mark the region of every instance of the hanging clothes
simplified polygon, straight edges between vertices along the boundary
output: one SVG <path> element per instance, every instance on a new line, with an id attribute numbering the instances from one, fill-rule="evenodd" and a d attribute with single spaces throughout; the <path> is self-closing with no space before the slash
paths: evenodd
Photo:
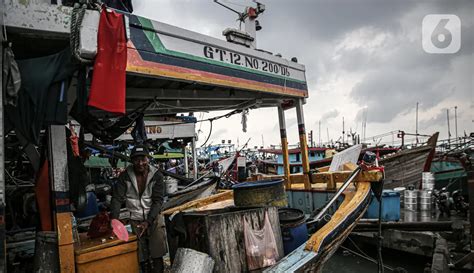
<path id="1" fill-rule="evenodd" d="M 97 55 L 95 61 L 88 105 L 111 113 L 120 114 L 125 114 L 126 75 L 127 55 L 127 44 L 125 31 L 123 14 L 120 14 L 114 11 L 108 11 L 105 7 L 101 13 L 98 32 L 98 46 Z"/>
<path id="2" fill-rule="evenodd" d="M 103 3 L 107 6 L 111 8 L 112 8 L 130 13 L 134 12 L 133 11 L 133 9 L 132 0 L 103 0 Z"/>
<path id="3" fill-rule="evenodd" d="M 20 71 L 17 63 L 15 60 L 13 52 L 11 47 L 5 47 L 3 54 L 3 69 L 2 67 L 3 80 L 4 103 L 9 105 L 16 106 L 17 105 L 18 95 L 21 85 L 21 80 Z"/>
<path id="4" fill-rule="evenodd" d="M 147 135 L 145 127 L 144 118 L 143 120 L 144 115 L 142 114 L 136 119 L 135 124 L 135 125 L 131 133 L 132 137 L 133 138 L 135 143 L 144 143 L 147 139 Z"/>
<path id="5" fill-rule="evenodd" d="M 52 84 L 49 89 L 48 95 L 46 101 L 45 113 L 45 117 L 43 123 L 45 126 L 52 125 L 63 125 L 67 123 L 67 114 L 68 106 L 67 95 L 67 91 L 70 85 L 70 79 L 66 79 L 62 81 Z"/>
<path id="6" fill-rule="evenodd" d="M 40 132 L 44 125 L 53 124 L 64 124 L 67 119 L 67 88 L 69 79 L 77 68 L 72 62 L 70 50 L 71 49 L 67 48 L 56 54 L 43 57 L 21 60 L 17 61 L 20 70 L 21 78 L 21 87 L 18 94 L 18 102 L 16 107 L 9 105 L 5 105 L 5 116 L 10 124 L 5 127 L 12 125 L 17 130 L 31 143 L 37 145 Z M 67 81 L 64 86 L 63 92 L 61 92 L 62 81 Z M 58 103 L 62 103 L 63 106 L 56 107 Z M 50 117 L 50 121 L 45 117 Z"/>

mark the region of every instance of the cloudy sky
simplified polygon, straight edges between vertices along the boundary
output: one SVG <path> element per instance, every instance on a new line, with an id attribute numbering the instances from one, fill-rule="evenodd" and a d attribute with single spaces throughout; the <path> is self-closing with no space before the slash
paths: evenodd
<path id="1" fill-rule="evenodd" d="M 411 133 L 415 132 L 415 104 L 419 101 L 419 133 L 430 134 L 439 130 L 443 139 L 448 135 L 446 108 L 450 111 L 451 134 L 455 135 L 454 107 L 457 106 L 458 135 L 474 131 L 474 91 L 473 87 L 474 55 L 474 1 L 450 0 L 429 1 L 335 0 L 303 1 L 291 0 L 260 0 L 267 8 L 259 18 L 263 29 L 257 33 L 257 47 L 276 53 L 280 53 L 288 59 L 294 56 L 305 65 L 309 91 L 309 97 L 304 107 L 307 132 L 313 129 L 315 141 L 319 141 L 319 122 L 321 122 L 321 141 L 336 140 L 341 137 L 343 116 L 347 127 L 361 134 L 363 117 L 367 119 L 366 138 L 401 129 Z M 208 0 L 134 0 L 135 14 L 222 39 L 222 30 L 228 27 L 238 27 L 235 14 Z M 216 121 L 209 142 L 220 143 L 220 139 L 229 139 L 242 145 L 250 138 L 250 146 L 279 144 L 278 117 L 276 109 L 258 109 L 249 111 L 247 133 L 242 132 L 241 115 Z M 422 19 L 429 14 L 453 14 L 461 19 L 461 49 L 455 54 L 429 54 L 424 51 L 422 45 Z M 296 144 L 298 140 L 295 110 L 288 110 L 286 116 L 289 144 Z M 220 1 L 238 10 L 243 10 L 246 5 L 255 5 L 249 0 Z M 208 137 L 209 123 L 198 124 L 200 143 Z M 391 143 L 398 139 L 389 135 L 383 138 L 370 139 L 383 143 Z M 221 114 L 214 112 L 196 115 L 206 118 Z"/>

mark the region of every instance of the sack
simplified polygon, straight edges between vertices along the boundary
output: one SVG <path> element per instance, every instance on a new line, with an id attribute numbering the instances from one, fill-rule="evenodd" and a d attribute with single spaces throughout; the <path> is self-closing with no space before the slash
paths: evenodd
<path id="1" fill-rule="evenodd" d="M 263 228 L 259 230 L 254 230 L 251 225 L 244 216 L 243 222 L 246 252 L 248 268 L 249 270 L 253 270 L 270 266 L 275 264 L 279 260 L 279 255 L 273 230 L 268 217 L 267 212 L 265 212 L 265 216 Z"/>
<path id="2" fill-rule="evenodd" d="M 87 234 L 89 238 L 97 238 L 102 236 L 106 236 L 110 234 L 111 234 L 112 230 L 110 226 L 110 220 L 108 212 L 102 211 L 93 218 L 89 227 L 89 230 Z"/>

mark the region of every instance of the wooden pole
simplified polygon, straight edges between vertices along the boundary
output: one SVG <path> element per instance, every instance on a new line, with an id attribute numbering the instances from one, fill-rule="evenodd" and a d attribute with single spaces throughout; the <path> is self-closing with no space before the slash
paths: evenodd
<path id="1" fill-rule="evenodd" d="M 456 144 L 458 143 L 458 137 L 457 122 L 457 106 L 454 107 L 455 111 L 455 130 Z"/>
<path id="2" fill-rule="evenodd" d="M 5 225 L 5 191 L 4 168 L 4 137 L 3 118 L 4 120 L 3 111 L 3 83 L 2 72 L 0 72 L 0 272 L 6 272 L 6 256 Z M 0 60 L 0 64 L 3 64 L 3 25 L 4 21 L 3 17 L 4 5 L 4 1 L 0 0 Z"/>
<path id="3" fill-rule="evenodd" d="M 68 178 L 66 137 L 65 126 L 61 125 L 50 125 L 48 132 L 49 147 L 50 177 L 53 196 L 55 229 L 58 234 L 59 264 L 61 273 L 75 273 L 75 268 L 74 245 L 72 230 L 72 222 L 70 209 L 69 192 L 69 185 Z"/>
<path id="4" fill-rule="evenodd" d="M 451 136 L 450 129 L 449 114 L 449 109 L 447 109 L 447 119 L 448 135 L 448 144 L 450 147 L 450 140 Z"/>
<path id="5" fill-rule="evenodd" d="M 192 140 L 192 147 L 193 165 L 193 177 L 195 181 L 198 177 L 198 166 L 197 161 L 196 144 L 196 137 L 193 137 Z"/>
<path id="6" fill-rule="evenodd" d="M 470 226 L 471 234 L 471 250 L 474 251 L 474 172 L 469 172 L 468 177 L 468 184 L 469 204 Z"/>
<path id="7" fill-rule="evenodd" d="M 280 105 L 278 108 L 279 123 L 282 151 L 283 161 L 283 165 L 285 180 L 285 185 L 286 189 L 291 189 L 290 173 L 289 158 L 288 149 L 287 134 L 286 129 L 285 114 L 283 109 Z"/>
<path id="8" fill-rule="evenodd" d="M 184 175 L 187 179 L 188 178 L 189 172 L 188 155 L 187 145 L 183 147 L 184 160 L 183 164 L 184 162 Z"/>
<path id="9" fill-rule="evenodd" d="M 419 104 L 417 101 L 416 106 L 416 144 L 420 143 L 419 142 L 418 135 L 418 108 Z"/>
<path id="10" fill-rule="evenodd" d="M 308 149 L 306 136 L 304 119 L 303 110 L 303 99 L 297 99 L 296 102 L 297 119 L 298 125 L 300 144 L 303 171 L 304 175 L 304 183 L 306 191 L 311 189 L 311 185 L 309 179 L 308 173 L 310 168 L 309 169 Z"/>

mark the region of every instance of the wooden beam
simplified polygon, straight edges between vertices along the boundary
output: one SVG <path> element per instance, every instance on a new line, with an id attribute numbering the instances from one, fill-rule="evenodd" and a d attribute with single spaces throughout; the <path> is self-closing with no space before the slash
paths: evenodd
<path id="1" fill-rule="evenodd" d="M 163 215 L 170 215 L 176 212 L 178 212 L 186 210 L 198 208 L 203 206 L 233 198 L 233 191 L 229 190 L 224 192 L 220 193 L 207 197 L 195 200 L 173 208 L 171 208 L 167 210 L 162 212 Z"/>
<path id="2" fill-rule="evenodd" d="M 51 184 L 54 201 L 55 229 L 58 236 L 59 260 L 60 272 L 65 273 L 75 273 L 74 248 L 72 233 L 72 222 L 70 209 L 68 173 L 67 162 L 66 133 L 64 125 L 51 125 L 49 127 L 48 142 L 49 150 L 50 174 Z"/>
<path id="3" fill-rule="evenodd" d="M 282 149 L 283 165 L 284 172 L 285 186 L 286 190 L 291 188 L 290 173 L 289 158 L 288 149 L 288 145 L 286 127 L 286 123 L 284 110 L 280 105 L 278 108 L 279 124 Z"/>
<path id="4" fill-rule="evenodd" d="M 313 173 L 312 176 L 311 183 L 314 184 L 323 183 L 331 186 L 330 188 L 339 183 L 343 182 L 351 175 L 352 171 L 339 171 L 337 172 L 333 172 Z M 383 178 L 382 172 L 378 171 L 363 171 L 355 178 L 354 182 L 380 182 Z M 292 184 L 304 183 L 304 177 L 307 175 L 301 174 L 291 174 L 290 179 Z"/>
<path id="5" fill-rule="evenodd" d="M 4 163 L 4 137 L 3 114 L 4 110 L 3 103 L 3 68 L 0 74 L 0 95 L 0 115 L 0 272 L 6 272 L 6 255 L 5 224 L 5 194 Z M 3 31 L 4 19 L 4 1 L 0 0 L 0 30 Z M 3 42 L 4 36 L 0 33 L 0 64 L 3 64 Z"/>

